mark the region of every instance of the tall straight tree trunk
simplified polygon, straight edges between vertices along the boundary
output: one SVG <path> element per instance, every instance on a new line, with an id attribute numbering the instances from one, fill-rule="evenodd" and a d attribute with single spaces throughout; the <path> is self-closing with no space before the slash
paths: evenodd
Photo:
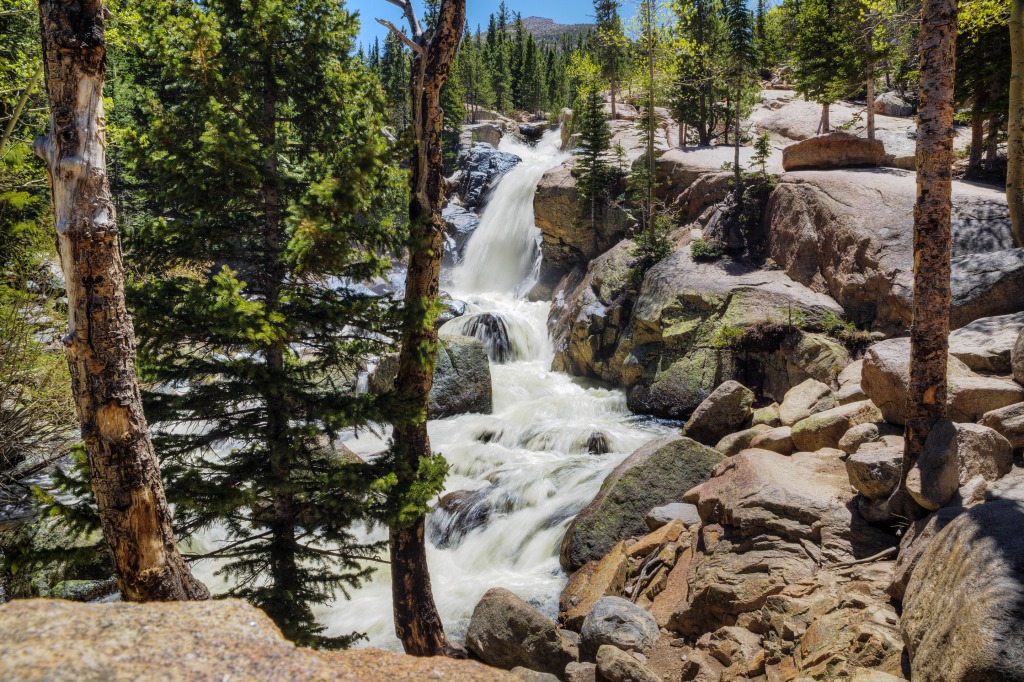
<path id="1" fill-rule="evenodd" d="M 439 296 L 439 278 L 445 225 L 441 217 L 446 186 L 442 170 L 442 140 L 443 112 L 440 105 L 440 91 L 447 78 L 461 38 L 466 11 L 466 0 L 442 0 L 429 41 L 421 29 L 410 0 L 389 0 L 402 9 L 412 31 L 409 39 L 393 26 L 388 27 L 413 48 L 414 56 L 410 86 L 413 106 L 414 147 L 411 168 L 409 259 L 404 301 L 406 318 L 402 336 L 395 390 L 402 401 L 420 411 L 410 418 L 395 422 L 393 436 L 399 486 L 407 488 L 415 484 L 421 462 L 432 457 L 426 421 L 437 350 L 437 332 L 429 313 Z M 407 654 L 421 656 L 446 655 L 465 656 L 465 652 L 448 641 L 433 598 L 426 557 L 425 518 L 418 514 L 412 522 L 394 523 L 389 533 L 393 604 L 396 633 Z"/>
<path id="2" fill-rule="evenodd" d="M 982 160 L 983 150 L 985 144 L 984 135 L 984 124 L 983 109 L 987 98 L 987 94 L 980 86 L 974 96 L 972 106 L 972 115 L 971 148 L 968 167 L 969 171 L 976 170 L 980 165 Z"/>
<path id="3" fill-rule="evenodd" d="M 105 124 L 102 94 L 105 71 L 104 9 L 101 0 L 81 0 L 72 4 L 58 0 L 40 0 L 40 22 L 50 115 L 50 133 L 35 140 L 34 151 L 46 161 L 51 188 L 58 250 L 67 290 L 69 329 L 63 340 L 70 370 L 73 392 L 89 462 L 90 473 L 104 535 L 112 557 L 122 598 L 131 601 L 207 599 L 209 590 L 192 576 L 177 548 L 156 457 L 143 411 L 135 369 L 135 337 L 124 295 L 124 274 L 116 218 L 105 167 Z"/>
<path id="4" fill-rule="evenodd" d="M 866 80 L 867 102 L 866 112 L 867 130 L 867 136 L 869 140 L 875 140 L 875 112 L 874 101 L 875 97 L 874 92 L 874 68 L 872 64 L 869 70 L 869 75 Z"/>
<path id="5" fill-rule="evenodd" d="M 611 109 L 611 119 L 616 121 L 617 117 L 616 92 L 616 80 L 614 77 L 610 79 L 610 87 Z"/>
<path id="6" fill-rule="evenodd" d="M 826 103 L 822 105 L 822 113 L 820 123 L 820 133 L 824 135 L 830 133 L 830 105 Z"/>
<path id="7" fill-rule="evenodd" d="M 1009 26 L 1011 41 L 1011 76 L 1009 92 L 1008 129 L 1008 162 L 1006 186 L 1006 192 L 1015 243 L 1018 247 L 1024 247 L 1024 0 L 1012 0 L 1012 5 Z"/>
<path id="8" fill-rule="evenodd" d="M 914 256 L 913 319 L 911 329 L 910 379 L 907 402 L 906 443 L 898 495 L 902 494 L 903 512 L 912 517 L 917 509 L 907 500 L 906 483 L 908 474 L 917 461 L 933 424 L 946 417 L 950 293 L 951 203 L 953 142 L 955 53 L 957 24 L 957 0 L 924 0 L 920 30 L 920 101 L 917 146 L 917 194 L 914 213 Z"/>

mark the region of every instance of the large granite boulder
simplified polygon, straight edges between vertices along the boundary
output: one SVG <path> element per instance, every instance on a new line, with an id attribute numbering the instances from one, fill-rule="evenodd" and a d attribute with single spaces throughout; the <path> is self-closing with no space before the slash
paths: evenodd
<path id="1" fill-rule="evenodd" d="M 914 109 L 913 105 L 902 98 L 896 92 L 888 91 L 880 94 L 875 98 L 874 107 L 875 113 L 891 117 L 908 117 L 913 115 Z"/>
<path id="2" fill-rule="evenodd" d="M 458 191 L 466 208 L 479 208 L 484 204 L 487 192 L 495 185 L 498 179 L 521 162 L 521 158 L 513 154 L 496 149 L 496 143 L 477 142 L 464 152 L 458 164 L 463 171 Z"/>
<path id="3" fill-rule="evenodd" d="M 1010 472 L 1013 464 L 1013 454 L 1011 444 L 993 429 L 977 424 L 968 423 L 960 424 L 947 420 L 940 420 L 931 429 L 922 451 L 907 476 L 907 490 L 917 503 L 928 510 L 935 511 L 948 503 L 962 486 L 975 477 L 980 477 L 989 482 L 996 481 Z"/>
<path id="4" fill-rule="evenodd" d="M 1014 449 L 1024 448 L 1024 402 L 1017 403 L 985 413 L 980 420 L 979 424 L 992 428 L 1008 440 Z"/>
<path id="5" fill-rule="evenodd" d="M 442 210 L 442 216 L 446 227 L 445 234 L 444 253 L 442 265 L 446 267 L 452 267 L 460 263 L 464 255 L 466 245 L 473 233 L 479 225 L 480 219 L 477 214 L 463 207 L 454 204 L 450 204 Z"/>
<path id="6" fill-rule="evenodd" d="M 909 327 L 911 316 L 913 260 L 912 227 L 916 187 L 914 174 L 891 170 L 800 171 L 784 175 L 769 200 L 766 218 L 770 226 L 769 254 L 791 278 L 810 287 L 826 291 L 844 308 L 847 318 L 860 325 L 872 325 L 883 331 L 899 332 Z M 953 301 L 951 314 L 954 329 L 978 318 L 1019 312 L 1024 273 L 1024 257 L 1014 250 L 1008 212 L 1002 191 L 954 182 L 953 195 Z"/>
<path id="7" fill-rule="evenodd" d="M 597 672 L 601 675 L 601 679 L 610 682 L 662 682 L 662 678 L 633 656 L 615 646 L 605 644 L 599 648 L 596 657 Z"/>
<path id="8" fill-rule="evenodd" d="M 881 164 L 885 155 L 884 145 L 879 139 L 871 140 L 840 132 L 833 132 L 791 144 L 783 149 L 783 167 L 785 171 L 828 168 L 857 167 L 873 167 Z"/>
<path id="9" fill-rule="evenodd" d="M 838 403 L 829 386 L 812 378 L 805 381 L 789 390 L 785 395 L 780 407 L 780 417 L 782 425 L 791 426 L 813 414 L 837 407 Z"/>
<path id="10" fill-rule="evenodd" d="M 949 338 L 949 352 L 975 371 L 1007 374 L 1011 374 L 1011 352 L 1024 327 L 1024 311 L 1011 314 L 977 319 L 969 324 L 952 332 Z"/>
<path id="11" fill-rule="evenodd" d="M 723 458 L 717 451 L 682 436 L 669 436 L 645 444 L 615 468 L 605 481 L 600 492 L 572 521 L 563 539 L 560 555 L 561 564 L 567 570 L 574 570 L 593 560 L 603 557 L 621 540 L 648 533 L 645 518 L 649 510 L 660 505 L 681 501 L 683 494 L 709 477 L 713 468 Z"/>
<path id="12" fill-rule="evenodd" d="M 581 204 L 576 178 L 573 173 L 575 161 L 571 158 L 545 172 L 538 185 L 533 201 L 535 223 L 541 231 L 542 260 L 538 286 L 531 295 L 534 299 L 546 299 L 562 277 L 575 268 L 586 268 L 587 264 L 622 240 L 634 223 L 629 214 L 617 205 L 601 202 L 589 207 Z"/>
<path id="13" fill-rule="evenodd" d="M 577 647 L 570 638 L 560 632 L 556 624 L 517 596 L 504 588 L 492 588 L 486 592 L 474 609 L 466 635 L 466 647 L 484 662 L 499 668 L 511 669 L 520 666 L 536 671 L 549 673 L 561 677 L 567 664 L 579 659 Z"/>
<path id="14" fill-rule="evenodd" d="M 878 406 L 887 422 L 900 425 L 905 424 L 907 393 L 909 382 L 910 342 L 908 338 L 886 340 L 872 345 L 866 353 L 862 373 L 862 388 L 870 399 Z M 991 377 L 976 375 L 962 361 L 951 355 L 948 360 L 948 395 L 949 417 L 955 421 L 977 421 L 987 412 L 1024 400 L 1024 389 L 1013 382 Z"/>
<path id="15" fill-rule="evenodd" d="M 879 421 L 883 416 L 871 401 L 862 401 L 839 406 L 810 416 L 793 425 L 791 434 L 793 442 L 798 449 L 808 451 L 816 451 L 825 448 L 837 448 L 843 436 L 852 428 L 860 424 Z"/>
<path id="16" fill-rule="evenodd" d="M 285 640 L 278 628 L 264 612 L 236 598 L 200 602 L 106 603 L 79 603 L 47 599 L 16 600 L 0 606 L 0 679 L 21 682 L 65 680 L 79 682 L 131 682 L 142 680 L 190 681 L 195 680 L 351 680 L 355 682 L 418 682 L 429 679 L 469 682 L 517 682 L 514 676 L 479 663 L 443 657 L 413 657 L 371 648 L 341 652 L 308 650 Z"/>
<path id="17" fill-rule="evenodd" d="M 880 442 L 865 444 L 847 458 L 845 463 L 850 482 L 862 496 L 872 501 L 887 499 L 899 484 L 902 470 L 903 450 Z"/>
<path id="18" fill-rule="evenodd" d="M 914 568 L 904 595 L 901 627 L 909 656 L 912 679 L 916 682 L 1024 681 L 1024 649 L 1019 645 L 1024 638 L 1024 535 L 1021 531 L 1021 522 L 1024 517 L 1024 478 L 1012 477 L 992 486 L 986 495 L 986 502 L 967 510 L 948 523 L 932 540 Z"/>
<path id="19" fill-rule="evenodd" d="M 473 337 L 452 335 L 441 337 L 438 351 L 428 409 L 430 419 L 439 419 L 463 413 L 491 414 L 493 403 L 490 368 L 486 347 L 480 340 Z M 398 354 L 381 357 L 367 382 L 370 392 L 380 394 L 392 390 L 398 370 Z"/>
<path id="20" fill-rule="evenodd" d="M 755 397 L 753 392 L 736 381 L 729 380 L 722 383 L 697 407 L 683 429 L 683 435 L 706 445 L 714 446 L 720 439 L 740 428 L 750 416 Z"/>

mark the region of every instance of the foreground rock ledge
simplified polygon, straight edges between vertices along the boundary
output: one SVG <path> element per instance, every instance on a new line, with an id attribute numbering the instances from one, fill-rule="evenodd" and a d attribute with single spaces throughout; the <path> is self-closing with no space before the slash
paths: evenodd
<path id="1" fill-rule="evenodd" d="M 157 679 L 162 680 L 252 680 L 288 682 L 322 680 L 410 682 L 424 680 L 451 680 L 455 682 L 518 682 L 516 677 L 478 663 L 441 658 L 418 658 L 371 649 L 346 652 L 323 652 L 297 647 L 283 638 L 281 632 L 263 612 L 237 599 L 204 602 L 133 604 L 124 603 L 86 604 L 57 600 L 17 600 L 0 606 L 0 679 L 10 682 L 45 680 L 109 681 Z"/>

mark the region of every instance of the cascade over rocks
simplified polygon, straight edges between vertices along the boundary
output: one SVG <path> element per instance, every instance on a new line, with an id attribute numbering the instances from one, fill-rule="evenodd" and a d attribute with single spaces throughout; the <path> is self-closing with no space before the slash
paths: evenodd
<path id="1" fill-rule="evenodd" d="M 647 534 L 646 515 L 654 507 L 679 500 L 685 492 L 708 478 L 714 466 L 722 460 L 722 456 L 714 450 L 682 436 L 671 436 L 651 441 L 633 453 L 609 474 L 599 494 L 577 515 L 568 528 L 562 542 L 560 556 L 563 568 L 574 570 L 593 560 L 602 558 L 622 539 Z"/>

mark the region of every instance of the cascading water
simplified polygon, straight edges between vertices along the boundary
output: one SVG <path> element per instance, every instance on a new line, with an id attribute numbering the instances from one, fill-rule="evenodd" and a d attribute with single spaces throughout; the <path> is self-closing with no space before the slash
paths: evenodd
<path id="1" fill-rule="evenodd" d="M 533 286 L 539 260 L 532 197 L 544 171 L 562 161 L 558 131 L 552 131 L 533 148 L 504 139 L 500 149 L 517 154 L 524 160 L 499 181 L 467 246 L 464 260 L 452 275 L 454 296 L 467 302 L 466 314 L 443 325 L 441 335 L 474 334 L 487 345 L 491 362 L 494 409 L 491 415 L 470 414 L 428 422 L 432 448 L 443 453 L 451 467 L 445 491 L 428 520 L 428 556 L 434 596 L 449 635 L 461 641 L 474 606 L 486 590 L 499 585 L 512 591 L 553 617 L 557 614 L 557 600 L 566 578 L 558 563 L 559 546 L 569 520 L 596 495 L 607 474 L 631 452 L 649 440 L 670 433 L 670 428 L 631 416 L 622 391 L 601 388 L 550 370 L 553 351 L 545 325 L 550 303 L 526 301 L 521 294 Z M 360 631 L 368 635 L 367 645 L 399 650 L 392 622 L 390 575 L 385 565 L 367 584 L 316 613 L 332 636 Z M 386 448 L 386 435 L 363 435 L 346 443 L 360 455 L 370 455 Z M 201 568 L 200 577 L 216 587 L 218 580 Z M 387 535 L 378 529 L 369 536 L 380 541 Z"/>

